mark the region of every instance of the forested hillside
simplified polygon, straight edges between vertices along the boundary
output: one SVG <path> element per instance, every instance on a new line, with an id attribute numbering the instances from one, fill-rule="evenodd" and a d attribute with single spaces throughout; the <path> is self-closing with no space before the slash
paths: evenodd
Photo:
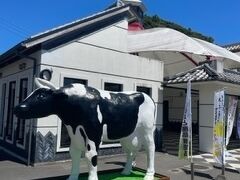
<path id="1" fill-rule="evenodd" d="M 212 43 L 215 40 L 212 37 L 206 36 L 202 34 L 191 30 L 191 28 L 186 28 L 179 25 L 175 23 L 164 20 L 160 18 L 156 15 L 152 16 L 145 15 L 144 18 L 144 28 L 146 29 L 158 27 L 166 27 L 174 29 L 183 33 L 191 37 L 195 37 Z"/>

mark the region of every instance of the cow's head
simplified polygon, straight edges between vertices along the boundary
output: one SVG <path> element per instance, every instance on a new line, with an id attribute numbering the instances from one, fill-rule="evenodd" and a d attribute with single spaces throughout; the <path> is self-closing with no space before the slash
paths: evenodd
<path id="1" fill-rule="evenodd" d="M 55 106 L 56 104 L 53 102 L 55 101 L 54 92 L 55 92 L 57 88 L 52 84 L 48 81 L 42 79 L 36 78 L 35 79 L 35 84 L 37 85 L 38 89 L 37 89 L 32 93 L 22 102 L 19 105 L 14 108 L 14 112 L 16 116 L 23 119 L 36 118 L 45 117 L 55 113 Z"/>

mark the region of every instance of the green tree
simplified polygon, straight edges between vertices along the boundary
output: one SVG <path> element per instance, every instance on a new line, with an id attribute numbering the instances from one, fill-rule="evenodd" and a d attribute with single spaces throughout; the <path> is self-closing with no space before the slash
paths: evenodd
<path id="1" fill-rule="evenodd" d="M 192 31 L 192 29 L 190 28 L 186 28 L 179 25 L 175 23 L 168 21 L 164 20 L 160 18 L 156 15 L 151 16 L 147 15 L 144 16 L 143 24 L 145 29 L 147 29 L 159 27 L 165 27 L 169 28 L 174 29 L 183 33 L 191 37 L 199 38 L 200 39 L 213 43 L 214 41 L 214 39 L 212 37 L 208 36 L 206 36 L 198 32 Z"/>

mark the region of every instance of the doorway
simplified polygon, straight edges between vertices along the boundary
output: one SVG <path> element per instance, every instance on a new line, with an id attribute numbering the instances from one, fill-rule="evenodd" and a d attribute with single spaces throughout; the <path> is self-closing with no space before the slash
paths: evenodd
<path id="1" fill-rule="evenodd" d="M 186 89 L 182 88 L 181 88 L 164 87 L 163 96 L 163 150 L 168 153 L 174 155 L 178 155 L 178 145 L 180 136 L 183 117 L 186 97 Z M 199 130 L 199 92 L 197 91 L 192 90 L 192 118 L 193 124 L 192 122 L 193 138 L 193 153 L 197 155 L 199 148 L 199 134 L 198 136 Z"/>
<path id="2" fill-rule="evenodd" d="M 15 116 L 13 112 L 14 107 L 26 98 L 28 94 L 30 94 L 31 85 L 29 82 L 29 77 L 27 74 L 21 76 L 17 75 L 13 75 L 6 78 L 2 78 L 0 84 L 0 141 L 0 145 L 5 151 L 16 155 L 20 159 L 26 163 L 28 155 L 29 132 L 29 128 L 30 120 L 20 119 Z"/>

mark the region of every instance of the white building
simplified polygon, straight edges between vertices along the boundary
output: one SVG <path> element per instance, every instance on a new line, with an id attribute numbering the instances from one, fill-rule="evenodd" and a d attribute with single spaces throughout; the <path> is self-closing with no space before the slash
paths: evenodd
<path id="1" fill-rule="evenodd" d="M 25 120 L 17 119 L 13 114 L 13 107 L 23 100 L 25 97 L 33 91 L 35 87 L 33 81 L 34 77 L 41 77 L 49 80 L 57 86 L 62 86 L 73 82 L 77 82 L 101 89 L 116 91 L 130 91 L 134 90 L 143 91 L 149 94 L 154 100 L 158 108 L 157 129 L 160 130 L 162 120 L 161 116 L 162 102 L 161 95 L 162 89 L 161 85 L 163 81 L 163 63 L 158 60 L 141 57 L 129 54 L 127 50 L 127 39 L 129 24 L 137 22 L 142 18 L 143 12 L 143 5 L 135 2 L 132 4 L 112 8 L 80 20 L 61 26 L 33 36 L 17 45 L 0 56 L 0 144 L 0 148 L 4 150 L 27 163 L 33 163 L 63 159 L 67 158 L 69 146 L 69 139 L 65 128 L 57 116 L 52 116 L 45 118 L 29 120 Z M 108 153 L 115 153 L 121 150 L 118 143 L 113 144 L 105 144 L 101 145 L 100 154 Z"/>

